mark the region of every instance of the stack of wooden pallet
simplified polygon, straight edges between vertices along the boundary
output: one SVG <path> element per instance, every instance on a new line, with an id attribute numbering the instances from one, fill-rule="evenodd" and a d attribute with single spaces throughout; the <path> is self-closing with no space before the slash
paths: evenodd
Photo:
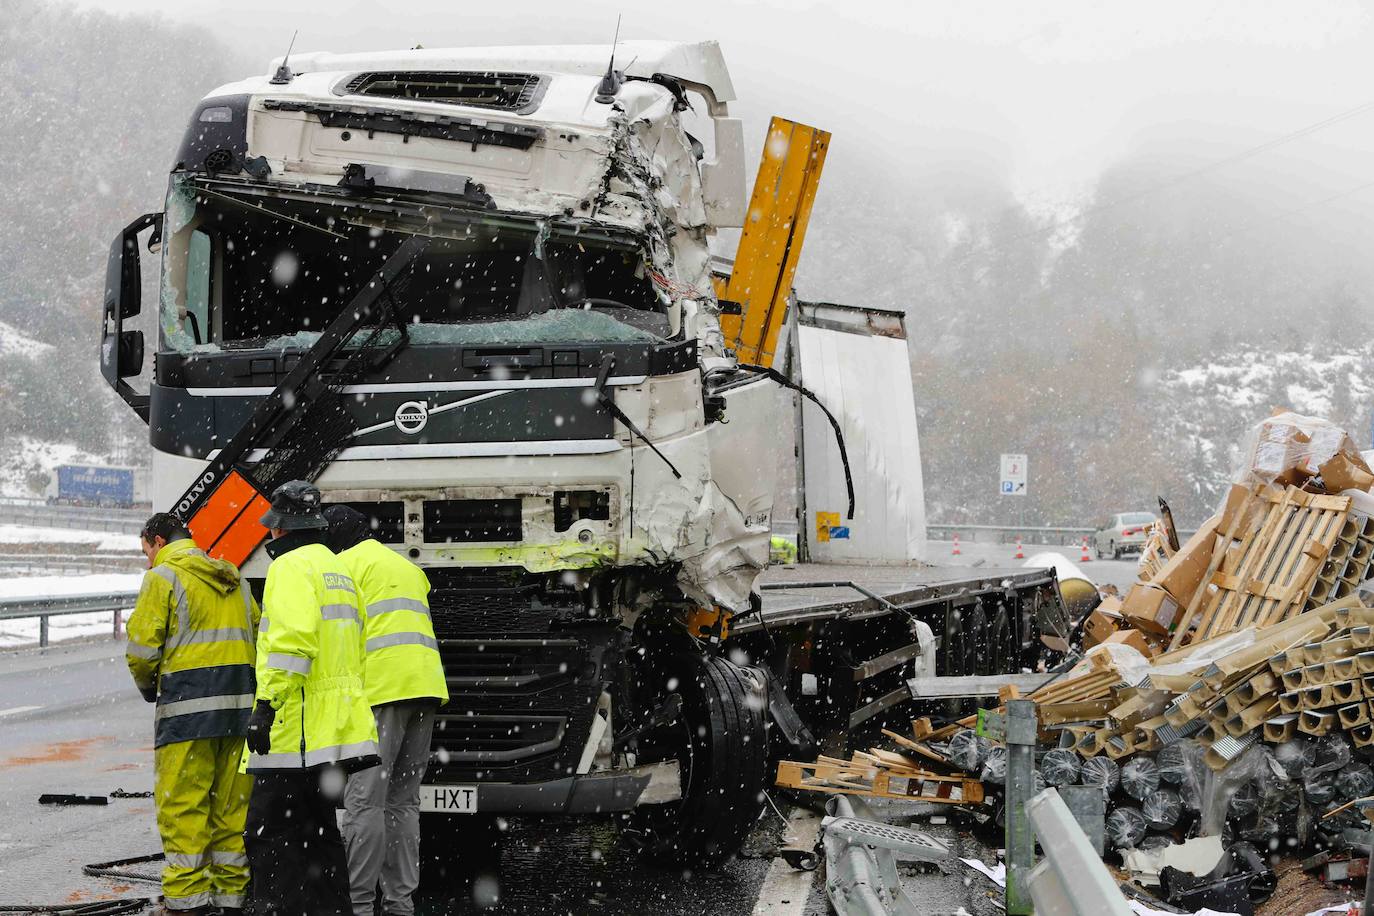
<path id="1" fill-rule="evenodd" d="M 872 747 L 866 752 L 858 751 L 848 760 L 821 755 L 815 762 L 781 761 L 776 783 L 783 787 L 833 794 L 849 794 L 901 800 L 954 804 L 978 804 L 984 800 L 983 784 L 979 781 L 957 773 L 934 771 L 928 765 L 902 754 Z"/>
<path id="2" fill-rule="evenodd" d="M 1206 576 L 1173 626 L 1172 648 L 1178 648 L 1188 638 L 1195 642 L 1244 627 L 1276 624 L 1322 601 L 1347 596 L 1362 578 L 1374 549 L 1374 525 L 1370 525 L 1370 540 L 1360 541 L 1367 523 L 1373 521 L 1362 516 L 1350 517 L 1350 497 L 1309 493 L 1293 485 L 1282 489 L 1258 483 L 1243 498 L 1214 549 Z M 1362 556 L 1362 562 L 1351 563 L 1354 556 Z M 1261 512 L 1251 513 L 1257 504 Z"/>
<path id="3" fill-rule="evenodd" d="M 1045 685 L 1026 696 L 1037 703 L 1037 712 L 1042 725 L 1091 720 L 1106 712 L 1108 701 L 1114 690 L 1123 685 L 1122 676 L 1106 654 L 1095 654 L 1078 670 L 1061 677 L 1047 676 Z M 927 742 L 938 742 L 946 739 L 959 730 L 973 727 L 976 723 L 976 715 L 970 715 L 955 722 L 930 732 L 927 738 Z"/>

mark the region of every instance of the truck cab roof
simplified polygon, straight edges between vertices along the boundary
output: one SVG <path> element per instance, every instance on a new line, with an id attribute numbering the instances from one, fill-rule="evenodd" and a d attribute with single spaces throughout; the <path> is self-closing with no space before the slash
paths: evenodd
<path id="1" fill-rule="evenodd" d="M 270 79 L 285 61 L 296 74 L 378 71 L 516 71 L 602 77 L 610 59 L 610 48 L 603 44 L 420 49 L 340 54 L 329 52 L 308 52 L 272 60 L 266 75 Z M 718 42 L 624 41 L 615 44 L 616 69 L 627 76 L 647 78 L 659 73 L 709 89 L 716 102 L 724 103 L 735 100 L 735 93 Z"/>

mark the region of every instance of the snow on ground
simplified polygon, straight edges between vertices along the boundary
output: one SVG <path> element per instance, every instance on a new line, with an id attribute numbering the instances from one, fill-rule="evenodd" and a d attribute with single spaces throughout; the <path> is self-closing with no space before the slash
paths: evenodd
<path id="1" fill-rule="evenodd" d="M 0 355 L 17 355 L 35 359 L 40 357 L 54 349 L 52 345 L 28 337 L 12 325 L 0 321 Z"/>
<path id="2" fill-rule="evenodd" d="M 9 599 L 19 598 L 108 594 L 123 591 L 136 594 L 142 580 L 142 573 L 106 573 L 78 576 L 44 576 L 0 578 L 0 598 Z"/>
<path id="3" fill-rule="evenodd" d="M 138 535 L 125 535 L 79 529 L 38 527 L 8 524 L 0 526 L 0 546 L 43 543 L 94 544 L 96 551 L 132 553 L 141 550 Z"/>

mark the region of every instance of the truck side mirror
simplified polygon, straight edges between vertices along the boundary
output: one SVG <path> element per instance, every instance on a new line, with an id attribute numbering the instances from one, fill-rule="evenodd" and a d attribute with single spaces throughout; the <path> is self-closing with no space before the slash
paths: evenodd
<path id="1" fill-rule="evenodd" d="M 124 379 L 139 375 L 142 370 L 144 355 L 144 340 L 142 330 L 123 330 L 123 321 L 139 314 L 141 310 L 141 272 L 138 248 L 138 235 L 147 228 L 154 227 L 153 238 L 161 237 L 163 213 L 152 213 L 141 216 L 125 227 L 112 243 L 108 258 L 101 345 L 101 370 L 107 382 L 144 421 L 148 421 L 149 395 L 137 393 Z"/>

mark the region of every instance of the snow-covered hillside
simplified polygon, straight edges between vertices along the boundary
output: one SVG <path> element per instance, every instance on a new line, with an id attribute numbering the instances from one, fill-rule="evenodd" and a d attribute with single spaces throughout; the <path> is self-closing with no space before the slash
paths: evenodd
<path id="1" fill-rule="evenodd" d="M 25 436 L 13 437 L 0 437 L 0 497 L 29 497 L 40 496 L 55 467 L 62 464 L 84 464 L 107 465 L 112 463 L 108 456 L 92 455 L 69 443 L 44 442 Z"/>
<path id="2" fill-rule="evenodd" d="M 1198 496 L 1214 503 L 1239 458 L 1239 446 L 1247 430 L 1277 407 L 1286 407 L 1306 415 L 1327 418 L 1343 426 L 1362 448 L 1370 445 L 1371 416 L 1374 412 L 1374 342 L 1351 346 L 1274 351 L 1247 349 L 1217 355 L 1204 364 L 1160 372 L 1153 390 L 1152 406 L 1165 442 L 1172 443 L 1178 468 Z"/>

